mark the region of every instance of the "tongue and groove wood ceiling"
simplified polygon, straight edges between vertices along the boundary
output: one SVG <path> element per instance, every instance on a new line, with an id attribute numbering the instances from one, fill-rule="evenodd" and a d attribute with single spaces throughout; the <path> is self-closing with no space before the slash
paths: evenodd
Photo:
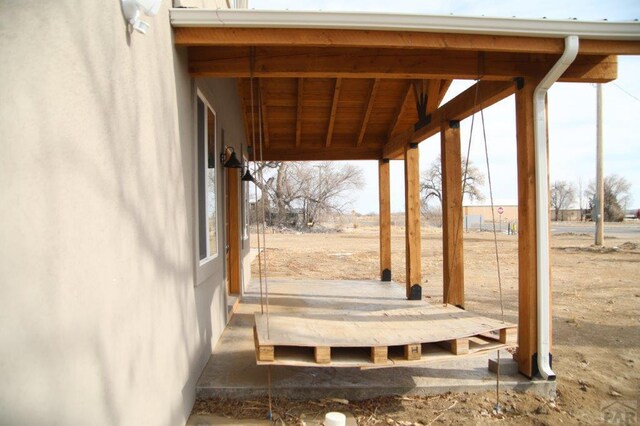
<path id="1" fill-rule="evenodd" d="M 304 159 L 355 159 L 380 158 L 384 144 L 397 135 L 413 127 L 418 118 L 412 81 L 404 79 L 316 78 L 253 78 L 254 95 L 251 97 L 251 79 L 242 78 L 237 81 L 245 122 L 245 129 L 249 143 L 253 144 L 255 128 L 255 145 L 259 146 L 259 127 L 261 122 L 263 151 L 270 158 L 299 160 L 301 152 Z M 430 109 L 435 110 L 449 88 L 450 80 L 430 80 L 424 83 L 424 88 L 430 92 Z"/>

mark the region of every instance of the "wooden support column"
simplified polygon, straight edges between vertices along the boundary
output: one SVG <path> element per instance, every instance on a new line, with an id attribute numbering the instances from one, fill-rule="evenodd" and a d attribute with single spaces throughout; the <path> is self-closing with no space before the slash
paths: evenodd
<path id="1" fill-rule="evenodd" d="M 379 160 L 379 218 L 380 240 L 380 275 L 382 281 L 391 281 L 391 218 L 390 195 L 390 164 L 388 159 Z"/>
<path id="2" fill-rule="evenodd" d="M 464 275 L 462 205 L 463 199 L 460 130 L 459 121 L 444 121 L 441 126 L 441 163 L 443 192 L 442 197 L 443 237 L 443 302 L 464 308 Z"/>
<path id="3" fill-rule="evenodd" d="M 420 193 L 419 170 L 419 150 L 417 144 L 405 145 L 404 153 L 405 181 L 405 215 L 406 221 L 405 225 L 406 233 L 406 292 L 408 300 L 421 300 L 422 296 L 421 279 L 421 240 L 420 217 Z"/>
<path id="4" fill-rule="evenodd" d="M 533 79 L 523 79 L 521 87 L 516 92 L 516 122 L 517 144 L 518 186 L 518 260 L 519 292 L 518 299 L 519 309 L 518 332 L 518 349 L 517 358 L 520 372 L 529 377 L 535 376 L 538 371 L 536 363 L 537 351 L 537 299 L 536 208 L 535 163 L 533 107 L 533 94 L 539 80 Z"/>
<path id="5" fill-rule="evenodd" d="M 241 250 L 240 243 L 240 215 L 239 211 L 240 205 L 240 170 L 235 168 L 226 168 L 227 180 L 227 209 L 226 213 L 228 216 L 228 259 L 227 257 L 229 289 L 228 290 L 230 294 L 240 294 L 241 281 L 240 272 L 240 254 Z"/>

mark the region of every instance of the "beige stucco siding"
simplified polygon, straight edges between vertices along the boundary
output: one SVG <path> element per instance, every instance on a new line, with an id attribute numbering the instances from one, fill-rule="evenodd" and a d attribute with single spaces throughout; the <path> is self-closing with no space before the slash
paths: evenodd
<path id="1" fill-rule="evenodd" d="M 222 262 L 209 279 L 195 287 L 194 214 L 195 85 L 187 72 L 185 52 L 174 49 L 166 1 L 157 17 L 145 18 L 152 26 L 147 35 L 127 33 L 119 1 L 5 1 L 0 4 L 0 265 L 0 424 L 183 424 L 194 401 L 195 383 L 225 323 L 225 290 Z M 230 144 L 238 144 L 244 139 L 234 81 L 203 82 L 211 102 L 218 105 L 219 128 L 224 127 Z M 223 211 L 222 192 L 218 204 Z"/>

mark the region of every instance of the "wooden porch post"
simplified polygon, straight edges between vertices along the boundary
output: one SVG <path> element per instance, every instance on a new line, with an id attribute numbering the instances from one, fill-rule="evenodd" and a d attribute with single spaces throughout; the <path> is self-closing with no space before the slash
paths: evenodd
<path id="1" fill-rule="evenodd" d="M 523 86 L 516 91 L 516 115 L 518 182 L 518 257 L 519 291 L 518 349 L 517 358 L 520 372 L 529 377 L 535 376 L 538 370 L 536 362 L 537 350 L 537 299 L 536 206 L 535 168 L 533 105 L 533 94 L 538 81 L 531 79 L 525 79 Z"/>
<path id="2" fill-rule="evenodd" d="M 390 174 L 389 169 L 390 165 L 388 159 L 379 160 L 379 218 L 380 240 L 380 275 L 382 281 L 391 281 L 391 220 L 390 216 L 391 212 L 390 201 Z"/>
<path id="3" fill-rule="evenodd" d="M 459 307 L 464 307 L 464 272 L 462 206 L 463 197 L 462 190 L 462 178 L 460 128 L 459 121 L 444 121 L 441 126 L 441 162 L 443 195 L 442 204 L 443 226 L 443 303 L 452 304 Z"/>
<path id="4" fill-rule="evenodd" d="M 240 170 L 235 168 L 226 168 L 227 180 L 228 202 L 227 206 L 228 222 L 228 264 L 229 294 L 239 294 L 241 285 L 240 270 L 240 254 L 241 250 L 240 245 L 240 216 L 239 212 L 240 202 L 239 186 L 240 178 Z"/>
<path id="5" fill-rule="evenodd" d="M 420 193 L 419 170 L 419 152 L 417 143 L 404 146 L 405 174 L 405 214 L 406 222 L 405 226 L 406 232 L 406 292 L 408 300 L 421 300 L 422 296 L 421 279 L 421 240 L 420 217 Z"/>

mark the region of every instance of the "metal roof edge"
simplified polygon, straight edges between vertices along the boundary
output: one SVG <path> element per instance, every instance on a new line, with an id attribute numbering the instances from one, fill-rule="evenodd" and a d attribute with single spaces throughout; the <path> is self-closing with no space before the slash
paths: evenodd
<path id="1" fill-rule="evenodd" d="M 220 9 L 173 8 L 170 12 L 171 24 L 175 27 L 226 27 L 249 28 L 300 28 L 404 31 L 414 31 L 538 37 L 563 37 L 567 35 L 576 35 L 583 38 L 613 40 L 640 40 L 640 21 L 591 21 L 517 18 L 403 14 L 360 12 L 291 11 Z"/>

